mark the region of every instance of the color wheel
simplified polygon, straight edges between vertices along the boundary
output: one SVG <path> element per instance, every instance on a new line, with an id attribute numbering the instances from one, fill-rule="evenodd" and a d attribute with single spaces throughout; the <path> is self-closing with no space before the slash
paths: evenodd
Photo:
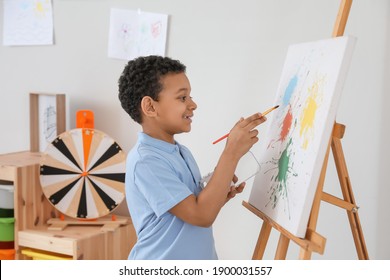
<path id="1" fill-rule="evenodd" d="M 58 136 L 52 143 L 47 146 L 40 169 L 40 180 L 43 192 L 53 206 L 62 213 L 73 218 L 84 219 L 95 219 L 106 215 L 113 211 L 123 200 L 125 196 L 125 188 L 124 184 L 125 176 L 125 154 L 116 142 L 111 138 L 102 132 L 95 129 L 85 129 L 80 128 L 67 131 Z"/>

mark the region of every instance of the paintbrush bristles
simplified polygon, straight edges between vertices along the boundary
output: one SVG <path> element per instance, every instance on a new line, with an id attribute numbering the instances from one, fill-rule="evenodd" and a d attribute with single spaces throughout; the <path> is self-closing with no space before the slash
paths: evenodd
<path id="1" fill-rule="evenodd" d="M 278 108 L 280 106 L 278 105 L 275 106 L 269 109 L 262 113 L 262 116 L 264 116 L 271 112 L 272 111 Z"/>

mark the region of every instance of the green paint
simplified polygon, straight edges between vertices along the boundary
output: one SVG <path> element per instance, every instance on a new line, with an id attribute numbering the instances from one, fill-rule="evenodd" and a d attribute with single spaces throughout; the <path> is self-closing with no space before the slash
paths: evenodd
<path id="1" fill-rule="evenodd" d="M 283 183 L 285 186 L 287 179 L 288 171 L 289 169 L 290 157 L 288 153 L 288 149 L 292 142 L 292 139 L 290 139 L 288 144 L 285 149 L 282 153 L 280 158 L 278 162 L 278 173 L 275 179 L 276 180 Z"/>
<path id="2" fill-rule="evenodd" d="M 269 198 L 269 202 L 274 210 L 275 206 L 276 207 L 280 199 L 284 200 L 287 205 L 287 209 L 289 217 L 290 218 L 288 203 L 288 195 L 287 184 L 289 176 L 294 175 L 292 176 L 297 176 L 297 174 L 293 173 L 292 170 L 291 151 L 288 150 L 293 143 L 291 138 L 290 138 L 287 145 L 281 154 L 279 159 L 274 162 L 277 166 L 272 169 L 278 169 L 276 174 L 272 175 L 271 180 L 273 183 L 270 189 Z"/>

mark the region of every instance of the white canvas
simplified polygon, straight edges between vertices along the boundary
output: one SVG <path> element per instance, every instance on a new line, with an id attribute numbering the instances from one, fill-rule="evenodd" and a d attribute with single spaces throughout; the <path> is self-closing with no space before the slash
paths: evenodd
<path id="1" fill-rule="evenodd" d="M 308 220 L 324 159 L 336 116 L 338 104 L 356 41 L 354 37 L 339 37 L 330 39 L 293 45 L 289 46 L 276 96 L 275 105 L 281 106 L 268 116 L 268 128 L 266 134 L 261 136 L 262 142 L 261 150 L 257 156 L 261 165 L 260 171 L 255 177 L 249 200 L 251 204 L 296 236 L 301 237 L 305 236 Z"/>

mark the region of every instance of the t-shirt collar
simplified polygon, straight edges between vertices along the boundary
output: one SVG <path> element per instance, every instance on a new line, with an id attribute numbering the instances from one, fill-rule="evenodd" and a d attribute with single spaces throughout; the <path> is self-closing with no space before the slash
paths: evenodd
<path id="1" fill-rule="evenodd" d="M 150 136 L 143 132 L 139 132 L 138 135 L 138 141 L 141 143 L 152 146 L 159 149 L 169 153 L 172 153 L 179 150 L 179 142 L 178 144 L 175 140 L 175 144 L 169 143 L 165 141 L 154 138 Z"/>

